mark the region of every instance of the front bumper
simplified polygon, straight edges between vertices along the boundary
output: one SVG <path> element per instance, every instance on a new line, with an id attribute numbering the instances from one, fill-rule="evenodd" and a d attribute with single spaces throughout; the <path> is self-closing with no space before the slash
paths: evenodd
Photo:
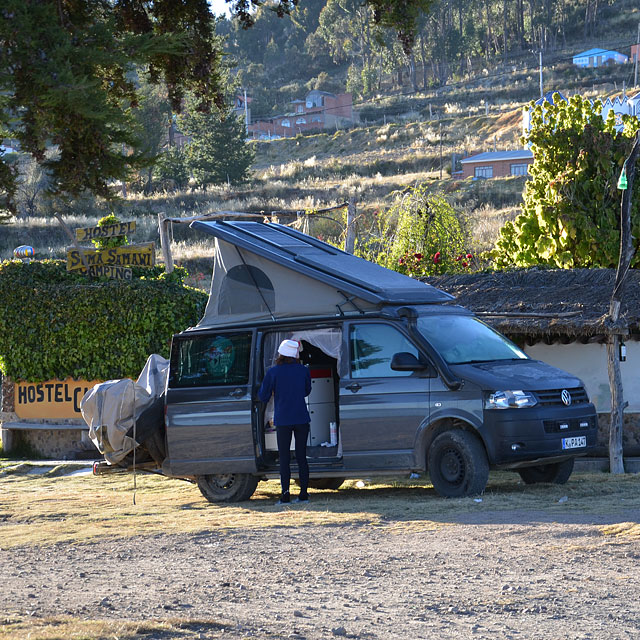
<path id="1" fill-rule="evenodd" d="M 597 435 L 597 416 L 594 405 L 590 403 L 567 407 L 536 407 L 525 409 L 484 410 L 483 434 L 490 463 L 501 468 L 515 468 L 537 462 L 544 464 L 588 453 L 595 448 Z M 568 449 L 563 448 L 563 439 L 584 437 L 587 445 Z"/>

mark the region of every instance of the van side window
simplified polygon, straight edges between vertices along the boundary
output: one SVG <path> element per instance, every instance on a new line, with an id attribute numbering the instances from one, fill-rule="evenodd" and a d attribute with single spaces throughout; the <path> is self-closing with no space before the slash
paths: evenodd
<path id="1" fill-rule="evenodd" d="M 407 376 L 411 375 L 412 371 L 395 371 L 391 369 L 391 362 L 393 355 L 399 352 L 408 352 L 418 356 L 418 352 L 416 348 L 403 334 L 393 327 L 385 324 L 365 323 L 351 325 L 350 332 L 350 366 L 352 378 L 390 377 Z"/>
<path id="2" fill-rule="evenodd" d="M 248 385 L 252 336 L 251 332 L 231 333 L 200 336 L 178 341 L 172 351 L 169 386 L 173 388 L 181 388 L 207 386 Z"/>

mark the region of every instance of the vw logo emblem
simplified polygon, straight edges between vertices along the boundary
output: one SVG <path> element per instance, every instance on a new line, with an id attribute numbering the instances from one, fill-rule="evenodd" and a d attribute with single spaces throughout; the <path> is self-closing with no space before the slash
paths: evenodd
<path id="1" fill-rule="evenodd" d="M 570 394 L 565 388 L 561 393 L 561 399 L 563 403 L 567 406 L 571 405 L 572 399 Z"/>

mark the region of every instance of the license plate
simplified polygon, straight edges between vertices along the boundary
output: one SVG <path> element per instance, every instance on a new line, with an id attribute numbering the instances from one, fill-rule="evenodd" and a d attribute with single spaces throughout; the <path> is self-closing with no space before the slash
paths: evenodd
<path id="1" fill-rule="evenodd" d="M 587 443 L 586 440 L 586 436 L 580 436 L 576 437 L 570 437 L 562 439 L 562 448 L 563 450 L 567 449 L 571 449 L 583 447 L 586 447 Z"/>

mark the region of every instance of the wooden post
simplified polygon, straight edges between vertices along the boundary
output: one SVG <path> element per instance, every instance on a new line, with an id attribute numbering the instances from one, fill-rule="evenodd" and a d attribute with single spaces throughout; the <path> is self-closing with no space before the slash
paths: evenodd
<path id="1" fill-rule="evenodd" d="M 170 245 L 170 239 L 168 229 L 169 222 L 166 218 L 165 214 L 161 212 L 158 215 L 158 223 L 161 247 L 165 265 L 165 273 L 172 273 L 174 266 Z"/>
<path id="2" fill-rule="evenodd" d="M 608 319 L 614 327 L 618 320 L 629 268 L 635 252 L 631 230 L 631 216 L 632 194 L 636 162 L 640 149 L 640 132 L 636 136 L 631 152 L 625 161 L 627 180 L 627 188 L 622 191 L 622 198 L 620 220 L 621 231 L 619 263 L 617 268 L 614 288 L 611 299 Z M 610 473 L 624 473 L 623 447 L 622 442 L 624 401 L 622 382 L 619 363 L 619 354 L 620 336 L 614 333 L 607 339 L 607 348 L 608 368 L 611 396 L 611 411 L 609 441 Z"/>
<path id="3" fill-rule="evenodd" d="M 356 208 L 356 202 L 353 196 L 348 200 L 347 213 L 347 220 L 345 242 L 345 251 L 352 254 L 354 253 L 355 245 L 355 230 Z"/>
<path id="4" fill-rule="evenodd" d="M 84 267 L 86 271 L 87 278 L 90 280 L 92 279 L 87 259 L 84 253 L 78 243 L 75 235 L 64 221 L 61 215 L 55 212 L 54 215 L 62 227 L 64 231 L 69 238 L 74 248 L 78 250 L 80 258 Z"/>

